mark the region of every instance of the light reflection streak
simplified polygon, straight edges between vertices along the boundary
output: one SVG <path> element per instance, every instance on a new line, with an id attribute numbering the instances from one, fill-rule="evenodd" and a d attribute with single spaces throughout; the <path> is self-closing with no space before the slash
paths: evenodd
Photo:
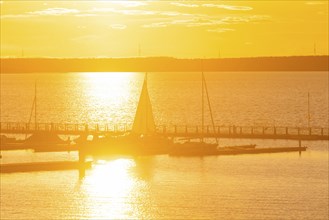
<path id="1" fill-rule="evenodd" d="M 124 123 L 132 121 L 132 118 L 136 108 L 135 104 L 137 101 L 139 90 L 135 80 L 140 78 L 139 73 L 129 72 L 107 72 L 105 73 L 82 73 L 82 77 L 84 78 L 83 89 L 84 94 L 83 98 L 85 102 L 86 106 L 84 114 L 85 114 L 86 121 L 91 121 L 94 123 Z"/>
<path id="2" fill-rule="evenodd" d="M 88 94 L 90 97 L 99 101 L 106 101 L 112 104 L 121 104 L 123 100 L 126 100 L 130 93 L 131 88 L 129 82 L 134 79 L 135 73 L 126 72 L 122 73 L 114 72 L 108 73 L 85 73 L 84 76 L 87 80 L 86 86 L 88 90 Z"/>
<path id="3" fill-rule="evenodd" d="M 92 171 L 91 175 L 86 176 L 84 183 L 86 193 L 89 198 L 87 199 L 88 203 L 89 215 L 91 219 L 127 219 L 136 218 L 134 208 L 132 205 L 134 202 L 134 189 L 136 186 L 137 182 L 132 176 L 130 171 L 135 165 L 135 161 L 128 159 L 119 159 L 99 164 L 96 164 Z"/>

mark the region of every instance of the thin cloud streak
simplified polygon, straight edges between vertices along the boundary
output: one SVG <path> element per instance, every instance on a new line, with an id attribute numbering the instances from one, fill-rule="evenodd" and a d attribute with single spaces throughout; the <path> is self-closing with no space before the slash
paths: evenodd
<path id="1" fill-rule="evenodd" d="M 25 18 L 39 16 L 63 16 L 86 17 L 111 16 L 114 14 L 119 14 L 123 16 L 146 16 L 143 23 L 139 25 L 143 28 L 162 28 L 175 25 L 190 27 L 199 27 L 203 26 L 208 27 L 214 27 L 213 29 L 209 29 L 210 32 L 220 32 L 233 31 L 229 28 L 225 29 L 217 26 L 224 25 L 228 25 L 268 20 L 271 18 L 266 15 L 252 15 L 248 16 L 230 15 L 225 16 L 221 15 L 215 16 L 211 16 L 207 14 L 192 14 L 175 11 L 148 10 L 130 9 L 119 9 L 111 7 L 95 7 L 90 9 L 80 10 L 69 8 L 48 8 L 48 9 L 31 12 L 21 15 L 4 15 L 0 18 Z M 188 4 L 175 2 L 170 4 L 179 7 L 190 7 L 190 8 L 202 6 L 203 7 L 211 7 L 229 10 L 252 10 L 252 8 L 247 6 L 236 6 L 220 4 L 204 4 L 200 5 L 194 4 Z M 118 24 L 114 24 L 110 26 L 113 29 L 123 30 L 127 28 L 127 25 Z M 146 5 L 146 3 L 130 3 L 124 7 L 137 7 L 142 5 Z M 147 23 L 152 20 L 157 22 Z M 139 18 L 140 22 L 141 18 Z"/>
<path id="2" fill-rule="evenodd" d="M 323 5 L 327 3 L 324 1 L 310 1 L 305 3 L 307 5 Z"/>
<path id="3" fill-rule="evenodd" d="M 144 10 L 124 10 L 112 8 L 94 8 L 90 10 L 87 10 L 87 12 L 93 13 L 97 12 L 100 13 L 105 13 L 102 15 L 106 15 L 106 13 L 113 13 L 125 15 L 154 15 L 158 13 L 156 11 Z"/>
<path id="4" fill-rule="evenodd" d="M 216 29 L 209 29 L 206 31 L 211 32 L 221 33 L 235 31 L 235 29 L 227 28 L 218 28 Z"/>
<path id="5" fill-rule="evenodd" d="M 219 18 L 220 17 L 212 17 L 205 15 L 201 16 L 200 14 L 198 17 L 192 17 L 191 15 L 190 19 L 177 19 L 169 21 L 167 21 L 168 19 L 164 21 L 156 22 L 142 25 L 143 28 L 160 28 L 167 27 L 173 25 L 182 25 L 188 27 L 212 26 L 227 25 L 238 24 L 252 22 L 268 21 L 270 18 L 270 16 L 261 15 L 241 16 L 227 16 Z"/>
<path id="6" fill-rule="evenodd" d="M 126 1 L 122 0 L 117 0 L 119 1 L 110 1 L 110 3 L 119 5 L 125 7 L 137 7 L 149 5 L 144 1 L 134 1 L 128 0 L 130 1 L 124 0 Z"/>
<path id="7" fill-rule="evenodd" d="M 33 16 L 62 16 L 60 15 L 71 16 L 69 15 L 80 17 L 102 16 L 106 16 L 110 13 L 125 15 L 155 15 L 172 16 L 170 17 L 179 16 L 198 16 L 197 14 L 193 14 L 185 13 L 174 11 L 148 10 L 128 9 L 119 9 L 111 7 L 95 7 L 88 10 L 81 10 L 70 8 L 48 8 L 44 10 L 34 11 L 19 15 L 2 15 L 1 18 L 25 18 Z M 211 8 L 211 7 L 216 8 L 220 8 L 228 10 L 240 10 L 244 11 L 248 10 L 252 10 L 252 8 L 247 6 L 240 6 L 209 4 L 203 4 L 200 6 Z M 148 5 L 146 3 L 133 1 L 128 3 L 126 2 L 117 1 L 119 2 L 110 2 L 119 5 L 123 5 L 126 7 L 136 7 L 144 5 Z M 198 7 L 201 5 L 193 4 L 188 4 L 175 2 L 170 4 L 180 7 L 188 7 L 192 8 L 194 7 Z M 31 15 L 27 16 L 26 14 Z"/>
<path id="8" fill-rule="evenodd" d="M 170 4 L 175 6 L 182 7 L 187 7 L 192 8 L 199 7 L 199 5 L 197 4 L 190 4 L 175 2 L 173 2 Z"/>
<path id="9" fill-rule="evenodd" d="M 33 17 L 37 17 L 37 15 L 27 14 L 10 14 L 6 15 L 1 15 L 0 18 L 1 20 L 6 19 L 24 19 Z"/>
<path id="10" fill-rule="evenodd" d="M 179 7 L 195 8 L 199 7 L 216 8 L 230 10 L 246 11 L 253 10 L 253 8 L 249 6 L 238 6 L 223 4 L 214 4 L 210 3 L 204 4 L 194 4 L 186 3 L 174 2 L 170 4 Z"/>
<path id="11" fill-rule="evenodd" d="M 115 29 L 122 30 L 127 28 L 127 26 L 123 24 L 113 24 L 109 26 L 113 29 Z"/>
<path id="12" fill-rule="evenodd" d="M 47 9 L 38 11 L 30 12 L 29 13 L 29 14 L 36 15 L 40 15 L 49 16 L 47 15 L 53 16 L 57 16 L 69 14 L 76 14 L 80 13 L 80 11 L 76 9 L 60 8 L 49 8 Z"/>
<path id="13" fill-rule="evenodd" d="M 235 6 L 231 5 L 217 4 L 202 4 L 203 7 L 213 8 L 217 8 L 229 10 L 244 11 L 254 10 L 252 9 L 254 8 L 247 6 Z"/>
<path id="14" fill-rule="evenodd" d="M 83 14 L 77 14 L 74 16 L 79 17 L 96 17 L 100 15 L 95 14 L 85 13 L 81 13 Z"/>

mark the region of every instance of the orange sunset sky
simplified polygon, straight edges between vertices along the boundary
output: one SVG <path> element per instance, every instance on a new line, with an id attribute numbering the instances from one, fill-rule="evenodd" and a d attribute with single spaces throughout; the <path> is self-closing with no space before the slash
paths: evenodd
<path id="1" fill-rule="evenodd" d="M 328 1 L 213 1 L 167 1 L 162 0 L 136 1 L 123 0 L 113 1 L 25 1 L 6 1 L 0 1 L 1 13 L 1 57 L 124 57 L 147 56 L 168 56 L 180 58 L 217 57 L 289 56 L 296 55 L 328 55 Z"/>

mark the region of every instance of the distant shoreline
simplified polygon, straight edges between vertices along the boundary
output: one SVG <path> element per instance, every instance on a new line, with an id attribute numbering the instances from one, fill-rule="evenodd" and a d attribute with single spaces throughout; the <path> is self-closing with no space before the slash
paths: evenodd
<path id="1" fill-rule="evenodd" d="M 124 58 L 69 58 L 65 59 L 55 58 L 0 58 L 0 65 L 1 73 L 42 73 L 55 72 L 59 73 L 70 72 L 143 72 L 147 71 L 152 72 L 175 72 L 214 71 L 329 71 L 329 56 L 293 56 L 291 57 L 267 57 L 245 58 L 198 59 L 179 59 L 167 57 Z"/>

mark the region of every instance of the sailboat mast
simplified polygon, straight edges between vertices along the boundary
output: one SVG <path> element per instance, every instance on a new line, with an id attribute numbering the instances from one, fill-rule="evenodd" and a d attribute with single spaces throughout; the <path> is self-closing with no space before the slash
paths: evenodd
<path id="1" fill-rule="evenodd" d="M 35 102 L 34 100 L 35 107 L 34 105 L 35 109 L 35 129 L 37 129 L 37 89 L 36 80 L 35 82 L 35 96 L 34 98 Z"/>
<path id="2" fill-rule="evenodd" d="M 148 131 L 149 130 L 148 123 L 148 110 L 147 106 L 143 107 L 146 108 L 146 130 Z M 146 89 L 147 87 L 147 71 L 145 74 L 144 84 L 145 82 Z"/>
<path id="3" fill-rule="evenodd" d="M 208 104 L 209 109 L 212 123 L 213 129 L 215 134 L 215 125 L 213 116 L 212 111 L 211 105 L 210 102 L 209 95 L 206 82 L 204 75 L 203 73 L 202 76 L 203 77 L 202 80 L 203 80 L 206 93 Z M 218 140 L 216 136 L 215 141 L 216 139 L 216 144 L 218 144 Z"/>
<path id="4" fill-rule="evenodd" d="M 203 77 L 204 79 L 203 74 L 203 60 L 201 60 L 202 75 L 201 78 L 202 76 L 201 82 L 202 80 L 202 124 L 201 133 L 202 131 L 201 136 L 201 140 L 203 143 L 204 139 L 203 137 L 204 133 L 204 84 Z"/>
<path id="5" fill-rule="evenodd" d="M 308 128 L 310 128 L 310 94 L 308 91 Z"/>

